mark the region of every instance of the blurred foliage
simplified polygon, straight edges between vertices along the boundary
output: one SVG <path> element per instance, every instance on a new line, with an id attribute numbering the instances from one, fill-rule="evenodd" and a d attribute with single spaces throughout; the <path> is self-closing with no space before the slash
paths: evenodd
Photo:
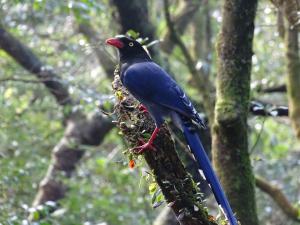
<path id="1" fill-rule="evenodd" d="M 50 160 L 51 150 L 63 135 L 64 129 L 62 122 L 65 114 L 42 84 L 35 82 L 1 81 L 8 78 L 36 80 L 33 76 L 22 68 L 4 52 L 0 50 L 0 224 L 29 224 L 27 217 L 31 211 L 36 219 L 43 218 L 31 224 L 42 225 L 55 224 L 78 225 L 151 224 L 160 209 L 152 209 L 163 202 L 161 193 L 141 159 L 136 160 L 137 166 L 133 169 L 128 168 L 128 158 L 121 153 L 126 149 L 116 129 L 110 132 L 101 146 L 88 149 L 76 172 L 72 178 L 65 181 L 71 187 L 66 198 L 59 202 L 58 209 L 52 212 L 53 203 L 49 202 L 35 209 L 30 208 L 40 181 L 46 172 Z M 118 25 L 113 16 L 113 9 L 108 0 L 75 0 L 71 1 L 45 0 L 0 0 L 0 23 L 10 32 L 30 48 L 63 79 L 73 97 L 81 101 L 72 110 L 81 110 L 87 113 L 97 111 L 97 105 L 104 103 L 105 110 L 110 109 L 111 96 L 111 84 L 97 60 L 93 48 L 101 48 L 116 62 L 115 52 L 105 47 L 103 39 L 117 34 Z M 251 156 L 255 172 L 281 187 L 291 202 L 297 204 L 300 198 L 299 185 L 300 146 L 293 133 L 288 118 L 262 118 L 250 116 L 249 120 Z M 277 32 L 276 21 L 276 8 L 268 1 L 261 1 L 258 8 L 255 32 L 251 97 L 272 104 L 287 104 L 286 97 L 282 94 L 263 94 L 256 92 L 259 86 L 271 86 L 283 83 L 285 74 L 284 43 Z M 257 190 L 258 202 L 258 213 L 263 224 L 297 224 L 284 217 L 281 211 L 268 196 Z M 177 46 L 171 55 L 166 56 L 176 79 L 185 88 L 195 101 L 199 101 L 197 89 L 192 84 L 180 50 Z M 151 19 L 157 28 L 158 39 L 162 39 L 167 30 L 161 7 L 162 1 L 149 1 Z M 212 34 L 212 43 L 215 43 L 222 19 L 220 1 L 214 0 L 209 2 Z M 82 23 L 91 23 L 99 34 L 99 46 L 90 45 L 79 31 L 77 26 Z M 193 49 L 195 42 L 192 35 L 194 28 L 190 25 L 182 38 L 189 49 Z M 214 81 L 216 74 L 216 56 L 214 48 L 210 56 L 212 60 L 210 79 Z M 176 14 L 181 8 L 174 4 L 170 11 Z M 139 37 L 135 31 L 128 31 L 133 36 Z M 204 6 L 198 12 L 203 14 Z"/>

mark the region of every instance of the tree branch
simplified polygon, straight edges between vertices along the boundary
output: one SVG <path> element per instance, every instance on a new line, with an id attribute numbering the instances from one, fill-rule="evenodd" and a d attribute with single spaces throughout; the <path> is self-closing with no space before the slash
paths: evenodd
<path id="1" fill-rule="evenodd" d="M 300 218 L 299 209 L 293 206 L 279 188 L 273 185 L 272 185 L 262 178 L 258 177 L 255 177 L 256 186 L 261 190 L 270 196 L 277 204 L 286 215 L 290 218 L 296 221 L 300 222 Z"/>
<path id="2" fill-rule="evenodd" d="M 40 79 L 55 98 L 59 105 L 65 105 L 72 104 L 71 98 L 69 95 L 68 90 L 65 85 L 61 82 L 58 76 L 54 73 L 52 69 L 50 69 L 39 60 L 32 51 L 1 27 L 0 28 L 0 47 L 15 60 L 24 68 L 30 72 L 36 75 L 37 78 Z"/>
<path id="3" fill-rule="evenodd" d="M 193 19 L 195 15 L 198 11 L 202 2 L 202 0 L 196 1 L 190 1 L 186 0 L 182 9 L 176 17 L 175 17 L 173 21 L 175 29 L 177 30 L 178 34 L 183 34 L 189 24 Z M 171 54 L 174 48 L 177 43 L 173 41 L 171 29 L 169 29 L 163 38 L 163 42 L 160 45 L 162 50 L 168 54 Z"/>
<path id="4" fill-rule="evenodd" d="M 194 49 L 194 53 L 195 57 L 199 62 L 199 59 L 203 61 L 202 66 L 205 67 L 207 76 L 209 75 L 212 57 L 212 31 L 211 22 L 210 7 L 211 7 L 208 1 L 204 1 L 206 2 L 203 2 L 202 10 L 197 13 L 193 22 L 193 27 L 194 31 L 193 33 Z"/>
<path id="5" fill-rule="evenodd" d="M 147 151 L 144 155 L 146 161 L 163 193 L 167 202 L 173 210 L 179 221 L 182 225 L 216 224 L 209 221 L 208 216 L 203 207 L 200 198 L 197 197 L 200 193 L 198 188 L 193 182 L 192 178 L 186 171 L 175 150 L 174 143 L 170 135 L 168 128 L 165 125 L 161 130 L 157 138 L 154 142 L 155 147 L 158 151 Z M 113 84 L 114 91 L 119 96 L 119 100 L 115 108 L 118 119 L 118 125 L 125 139 L 129 142 L 130 146 L 135 146 L 139 144 L 139 139 L 142 138 L 143 133 L 150 133 L 154 128 L 154 124 L 149 115 L 146 115 L 138 110 L 136 106 L 138 105 L 137 101 L 123 88 L 119 78 L 119 73 L 117 70 Z M 133 124 L 130 126 L 127 124 Z"/>
<path id="6" fill-rule="evenodd" d="M 37 80 L 29 79 L 25 79 L 13 77 L 6 77 L 8 78 L 4 78 L 0 79 L 0 83 L 3 82 L 7 82 L 11 81 L 15 82 L 30 83 L 42 83 L 46 81 L 53 81 L 53 79 L 41 79 Z"/>
<path id="7" fill-rule="evenodd" d="M 189 70 L 192 76 L 192 77 L 196 84 L 200 94 L 202 95 L 202 99 L 206 99 L 203 102 L 205 110 L 207 113 L 209 120 L 210 123 L 212 123 L 214 115 L 214 108 L 215 98 L 210 94 L 214 92 L 214 90 L 213 86 L 208 77 L 201 73 L 201 70 L 197 70 L 195 66 L 195 61 L 184 44 L 176 30 L 175 26 L 171 19 L 169 9 L 169 2 L 168 0 L 164 0 L 164 12 L 168 28 L 170 31 L 170 36 L 174 43 L 176 43 L 182 52 L 183 55 L 186 61 L 188 70 Z"/>
<path id="8" fill-rule="evenodd" d="M 284 84 L 276 86 L 271 87 L 261 88 L 260 89 L 259 87 L 257 91 L 260 92 L 264 93 L 268 93 L 281 92 L 286 93 L 287 89 L 286 90 L 286 85 Z"/>
<path id="9" fill-rule="evenodd" d="M 271 107 L 267 105 L 257 101 L 251 101 L 250 103 L 249 110 L 252 115 L 261 116 L 270 116 L 275 117 L 288 116 L 289 112 L 289 111 L 288 107 L 284 106 L 271 106 Z"/>

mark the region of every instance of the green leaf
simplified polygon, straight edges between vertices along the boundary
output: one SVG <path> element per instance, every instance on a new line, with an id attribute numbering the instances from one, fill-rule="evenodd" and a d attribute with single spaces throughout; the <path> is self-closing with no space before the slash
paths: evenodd
<path id="1" fill-rule="evenodd" d="M 157 183 L 151 183 L 149 186 L 149 191 L 151 195 L 156 191 L 157 187 Z"/>
<path id="2" fill-rule="evenodd" d="M 156 189 L 152 196 L 151 203 L 152 201 L 152 205 L 153 204 L 158 201 L 159 201 L 158 198 L 158 197 L 161 192 L 161 190 L 160 189 Z"/>
<path id="3" fill-rule="evenodd" d="M 151 137 L 151 134 L 147 133 L 144 133 L 142 134 L 143 138 L 148 139 Z"/>
<path id="4" fill-rule="evenodd" d="M 104 168 L 105 169 L 107 162 L 106 158 L 102 157 L 103 158 L 99 158 L 96 160 L 97 166 L 98 164 L 98 168 L 101 172 Z"/>
<path id="5" fill-rule="evenodd" d="M 40 219 L 40 215 L 39 211 L 35 210 L 32 214 L 33 220 L 39 220 Z"/>
<path id="6" fill-rule="evenodd" d="M 4 93 L 4 98 L 7 99 L 11 98 L 14 92 L 14 88 L 7 88 Z"/>
<path id="7" fill-rule="evenodd" d="M 141 34 L 131 29 L 127 31 L 126 34 L 134 39 L 137 39 L 139 36 Z"/>

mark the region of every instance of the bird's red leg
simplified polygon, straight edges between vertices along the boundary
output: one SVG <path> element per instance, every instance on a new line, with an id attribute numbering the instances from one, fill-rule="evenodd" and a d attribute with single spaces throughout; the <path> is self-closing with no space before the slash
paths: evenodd
<path id="1" fill-rule="evenodd" d="M 148 113 L 148 111 L 146 107 L 142 104 L 140 104 L 139 109 L 141 111 L 144 113 Z"/>
<path id="2" fill-rule="evenodd" d="M 159 132 L 160 128 L 156 127 L 147 143 L 144 144 L 140 146 L 133 148 L 133 151 L 136 151 L 137 154 L 141 154 L 142 153 L 146 150 L 154 150 L 156 149 L 152 146 L 153 142 L 157 136 L 158 132 Z"/>

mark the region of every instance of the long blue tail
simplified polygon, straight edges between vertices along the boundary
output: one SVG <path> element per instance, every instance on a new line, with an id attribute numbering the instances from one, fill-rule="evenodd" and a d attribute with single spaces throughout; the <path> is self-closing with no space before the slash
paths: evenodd
<path id="1" fill-rule="evenodd" d="M 233 214 L 232 210 L 226 197 L 224 192 L 223 191 L 218 179 L 205 152 L 199 137 L 198 134 L 185 124 L 183 124 L 183 130 L 186 140 L 199 165 L 200 169 L 202 170 L 207 181 L 210 185 L 213 192 L 216 200 L 220 206 L 221 206 L 225 213 L 225 214 L 231 225 L 238 225 L 237 221 Z"/>

